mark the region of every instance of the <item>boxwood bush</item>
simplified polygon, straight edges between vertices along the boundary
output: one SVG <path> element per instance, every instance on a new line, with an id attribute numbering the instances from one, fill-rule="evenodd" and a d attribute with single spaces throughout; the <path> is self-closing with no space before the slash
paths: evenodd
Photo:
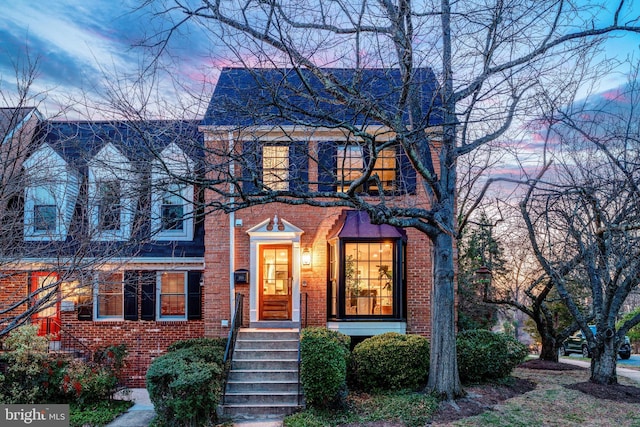
<path id="1" fill-rule="evenodd" d="M 147 372 L 147 388 L 157 414 L 156 421 L 157 425 L 172 426 L 195 425 L 206 425 L 216 421 L 216 409 L 221 397 L 224 380 L 223 357 L 224 347 L 219 340 L 208 340 L 198 339 L 175 343 L 167 353 L 154 360 Z"/>
<path id="2" fill-rule="evenodd" d="M 301 342 L 301 380 L 307 405 L 312 407 L 325 408 L 340 403 L 341 398 L 340 393 L 346 390 L 346 378 L 349 355 L 350 338 L 343 334 L 323 328 L 306 328 L 302 331 Z"/>
<path id="3" fill-rule="evenodd" d="M 527 347 L 512 337 L 501 333 L 494 333 L 487 330 L 469 330 L 460 332 L 457 337 L 457 358 L 460 376 L 462 382 L 479 382 L 507 377 L 517 365 L 523 362 L 528 353 Z"/>
<path id="4" fill-rule="evenodd" d="M 351 368 L 353 373 L 353 379 L 356 386 L 366 391 L 383 390 L 416 389 L 426 383 L 429 371 L 430 349 L 429 341 L 425 338 L 417 335 L 406 335 L 390 332 L 368 338 L 356 345 L 353 351 Z"/>

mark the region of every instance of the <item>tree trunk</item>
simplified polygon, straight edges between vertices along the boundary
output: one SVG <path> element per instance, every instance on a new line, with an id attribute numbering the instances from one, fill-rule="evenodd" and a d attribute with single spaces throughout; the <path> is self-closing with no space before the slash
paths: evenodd
<path id="1" fill-rule="evenodd" d="M 432 296 L 430 368 L 427 389 L 450 401 L 464 394 L 459 377 L 456 353 L 454 291 L 454 275 L 453 240 L 450 235 L 440 232 L 434 240 L 434 283 Z"/>
<path id="2" fill-rule="evenodd" d="M 616 361 L 617 363 L 617 350 L 613 344 L 614 340 L 606 340 L 603 351 L 597 349 L 593 352 L 591 362 L 591 376 L 590 381 L 594 383 L 606 385 L 617 384 Z"/>
<path id="3" fill-rule="evenodd" d="M 546 334 L 540 334 L 541 338 L 541 349 L 539 359 L 547 361 L 558 362 L 558 347 L 556 347 L 556 339 L 553 337 Z"/>

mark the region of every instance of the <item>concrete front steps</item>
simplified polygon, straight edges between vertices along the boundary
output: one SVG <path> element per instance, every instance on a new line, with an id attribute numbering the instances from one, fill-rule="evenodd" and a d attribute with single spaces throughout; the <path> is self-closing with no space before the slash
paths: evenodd
<path id="1" fill-rule="evenodd" d="M 225 393 L 225 401 L 222 408 L 224 417 L 236 419 L 243 419 L 279 417 L 293 413 L 300 408 L 298 389 L 298 356 L 299 334 L 297 329 L 257 329 L 241 328 L 237 337 Z"/>

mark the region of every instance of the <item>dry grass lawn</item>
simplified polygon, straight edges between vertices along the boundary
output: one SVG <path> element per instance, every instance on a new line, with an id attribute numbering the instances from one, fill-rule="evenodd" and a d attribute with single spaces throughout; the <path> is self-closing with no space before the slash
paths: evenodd
<path id="1" fill-rule="evenodd" d="M 561 371 L 516 368 L 513 374 L 516 377 L 536 382 L 536 389 L 503 401 L 493 406 L 481 414 L 449 422 L 436 422 L 431 425 L 464 426 L 520 426 L 525 427 L 548 426 L 619 426 L 640 427 L 640 404 L 597 398 L 566 386 L 588 381 L 589 373 L 587 369 Z M 640 387 L 637 383 L 619 376 L 619 384 Z M 471 391 L 482 395 L 482 387 Z"/>

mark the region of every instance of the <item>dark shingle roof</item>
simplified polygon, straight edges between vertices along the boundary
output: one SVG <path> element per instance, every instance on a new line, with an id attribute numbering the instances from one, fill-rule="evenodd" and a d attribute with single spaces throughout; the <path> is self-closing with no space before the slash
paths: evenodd
<path id="1" fill-rule="evenodd" d="M 344 86 L 337 93 L 344 94 L 346 90 L 352 90 L 361 96 L 358 102 L 348 105 L 326 90 L 321 81 L 307 69 L 245 68 L 223 68 L 202 124 L 212 126 L 288 125 L 295 124 L 308 124 L 312 126 L 334 126 L 340 123 L 347 123 L 358 126 L 381 124 L 369 116 L 371 105 L 381 106 L 384 113 L 393 116 L 398 113 L 400 92 L 402 84 L 400 71 L 396 69 L 323 69 L 332 75 Z M 437 94 L 437 81 L 432 70 L 428 68 L 418 68 L 413 79 L 421 93 L 424 127 L 442 124 L 440 100 Z M 344 96 L 344 101 L 354 96 Z"/>
<path id="2" fill-rule="evenodd" d="M 173 142 L 195 161 L 202 159 L 202 135 L 198 130 L 198 121 L 116 121 L 112 122 L 90 121 L 49 121 L 41 124 L 37 136 L 39 144 L 48 143 L 68 163 L 80 169 L 106 145 L 110 142 L 125 156 L 133 162 L 147 162 Z"/>

